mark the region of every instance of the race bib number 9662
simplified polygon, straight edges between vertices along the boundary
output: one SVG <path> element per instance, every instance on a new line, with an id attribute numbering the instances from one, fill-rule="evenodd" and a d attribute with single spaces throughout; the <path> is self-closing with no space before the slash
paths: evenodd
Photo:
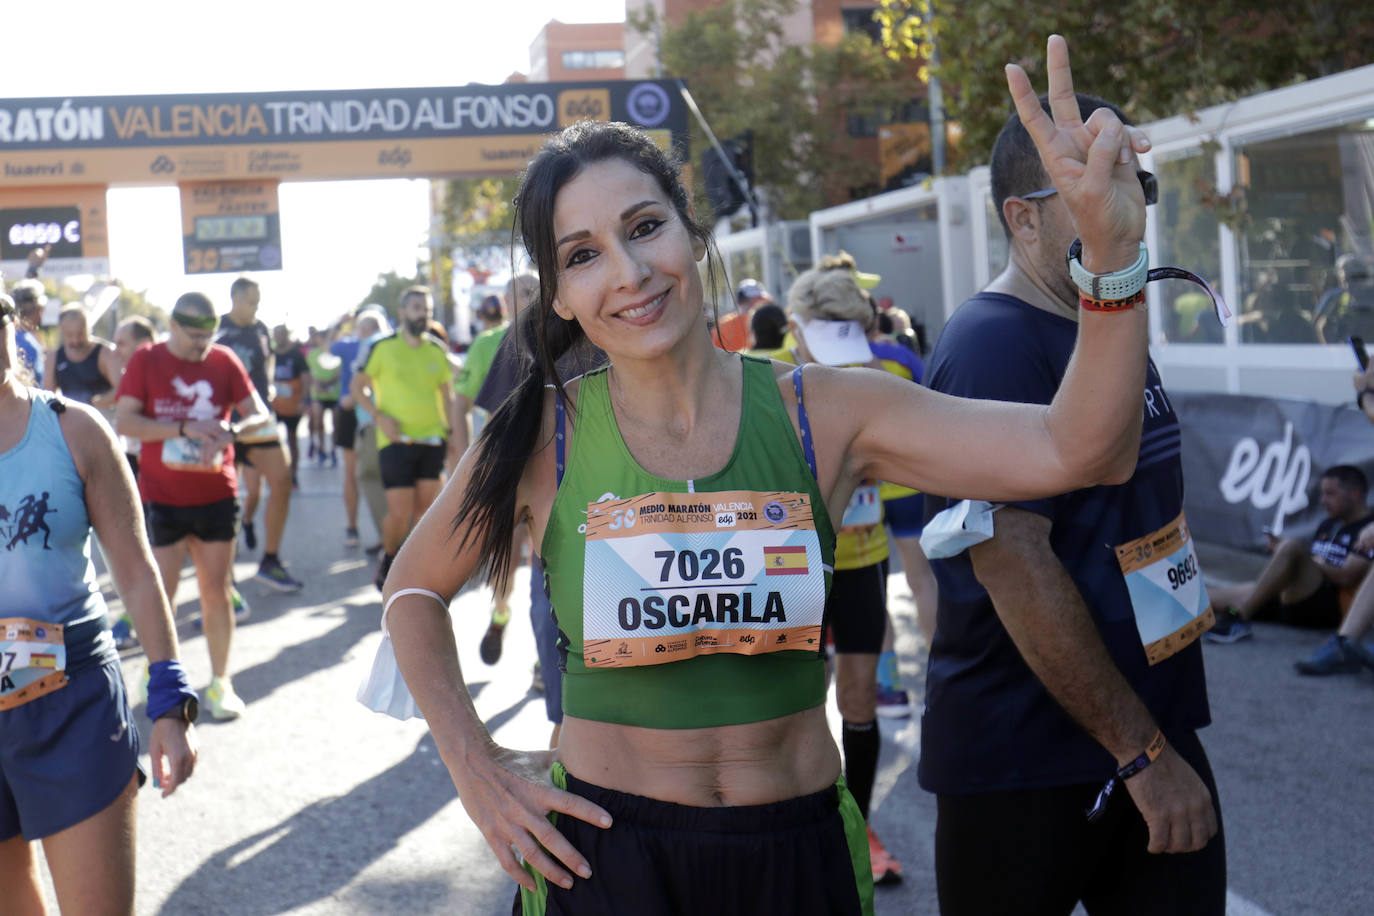
<path id="1" fill-rule="evenodd" d="M 1178 517 L 1163 528 L 1116 548 L 1116 555 L 1126 581 L 1138 630 L 1149 664 L 1153 665 L 1171 656 L 1190 644 L 1214 624 L 1214 616 L 1185 518 L 1181 512 Z"/>
<path id="2" fill-rule="evenodd" d="M 705 654 L 757 654 L 819 647 L 825 592 L 823 559 L 808 495 L 788 492 L 729 491 L 713 493 L 652 493 L 632 498 L 589 504 L 587 513 L 583 614 L 584 660 L 589 668 L 641 666 L 666 663 Z"/>

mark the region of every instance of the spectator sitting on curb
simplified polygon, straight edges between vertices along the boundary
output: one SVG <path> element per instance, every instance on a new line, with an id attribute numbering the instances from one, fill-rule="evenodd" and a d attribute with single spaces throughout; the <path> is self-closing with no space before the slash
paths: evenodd
<path id="1" fill-rule="evenodd" d="M 1295 662 L 1294 667 L 1302 675 L 1327 675 L 1341 673 L 1356 673 L 1364 666 L 1374 671 L 1374 652 L 1360 640 L 1374 625 L 1374 570 L 1366 574 L 1354 596 L 1350 608 L 1336 633 L 1309 658 Z M 1361 531 L 1355 542 L 1354 550 L 1356 554 L 1368 555 L 1374 552 L 1374 525 Z"/>
<path id="2" fill-rule="evenodd" d="M 1353 598 L 1349 609 L 1337 632 L 1313 656 L 1295 663 L 1296 670 L 1303 675 L 1326 675 L 1338 673 L 1353 673 L 1366 666 L 1374 671 L 1374 652 L 1362 645 L 1360 640 L 1374 625 L 1374 574 L 1366 574 Z M 1374 368 L 1353 374 L 1357 405 L 1374 424 L 1374 398 L 1367 397 L 1374 389 Z M 1355 552 L 1367 555 L 1374 554 L 1374 526 L 1361 531 L 1355 542 Z"/>
<path id="3" fill-rule="evenodd" d="M 1356 550 L 1355 542 L 1362 529 L 1374 522 L 1374 517 L 1365 506 L 1368 483 L 1362 471 L 1348 464 L 1327 468 L 1320 480 L 1320 502 L 1327 514 L 1308 547 L 1296 540 L 1269 536 L 1272 558 L 1254 583 L 1209 588 L 1214 608 L 1218 608 L 1215 627 L 1204 636 L 1211 642 L 1232 643 L 1251 635 L 1250 620 L 1274 620 L 1296 626 L 1328 628 L 1340 625 L 1339 590 L 1357 586 L 1370 568 L 1370 555 Z"/>

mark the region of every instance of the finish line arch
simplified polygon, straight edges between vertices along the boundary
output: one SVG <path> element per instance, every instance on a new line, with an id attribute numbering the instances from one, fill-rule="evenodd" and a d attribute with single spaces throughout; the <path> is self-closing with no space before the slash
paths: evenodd
<path id="1" fill-rule="evenodd" d="M 515 175 L 534 154 L 545 136 L 579 120 L 621 120 L 644 127 L 663 148 L 676 148 L 685 159 L 688 151 L 688 111 L 676 80 L 628 80 L 579 83 L 520 83 L 439 88 L 24 99 L 0 100 L 0 271 L 22 277 L 28 250 L 44 244 L 55 244 L 45 271 L 53 276 L 110 273 L 104 196 L 108 186 L 181 186 L 187 273 L 277 269 L 282 265 L 275 187 L 281 181 L 399 178 L 476 178 Z M 256 247 L 262 259 L 253 264 L 227 261 L 217 252 Z"/>

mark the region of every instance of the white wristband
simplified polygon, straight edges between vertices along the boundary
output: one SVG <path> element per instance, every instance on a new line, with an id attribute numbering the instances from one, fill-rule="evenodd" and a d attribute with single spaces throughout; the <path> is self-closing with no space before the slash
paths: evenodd
<path id="1" fill-rule="evenodd" d="M 440 603 L 447 611 L 448 600 L 431 590 L 420 588 L 403 588 L 392 594 L 385 604 L 381 621 L 381 628 L 384 635 L 388 635 L 387 617 L 393 605 L 399 598 L 409 595 L 420 595 L 429 597 Z"/>

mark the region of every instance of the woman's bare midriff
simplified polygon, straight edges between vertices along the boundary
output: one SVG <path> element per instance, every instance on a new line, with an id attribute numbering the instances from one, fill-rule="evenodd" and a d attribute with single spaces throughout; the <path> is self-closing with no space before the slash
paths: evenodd
<path id="1" fill-rule="evenodd" d="M 756 723 L 693 729 L 657 729 L 627 726 L 565 717 L 557 755 L 568 771 L 579 779 L 605 788 L 684 805 L 707 807 L 767 804 L 817 792 L 835 783 L 840 771 L 840 757 L 827 725 L 823 706 Z"/>

